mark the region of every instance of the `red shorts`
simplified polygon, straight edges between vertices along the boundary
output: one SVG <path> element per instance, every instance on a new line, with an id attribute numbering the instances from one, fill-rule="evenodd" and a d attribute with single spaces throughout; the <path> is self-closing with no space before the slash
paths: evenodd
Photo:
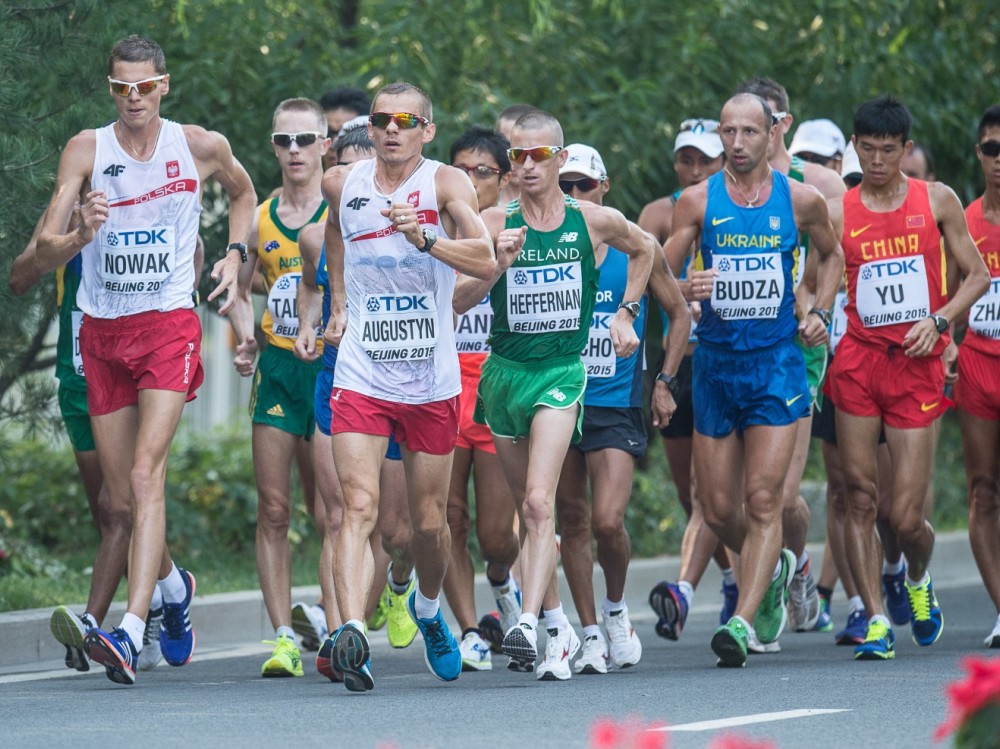
<path id="1" fill-rule="evenodd" d="M 483 424 L 476 423 L 473 418 L 476 403 L 481 367 L 472 368 L 466 367 L 463 361 L 462 372 L 462 392 L 459 398 L 459 426 L 456 447 L 472 450 L 479 450 L 496 455 L 496 449 L 489 427 Z M 460 355 L 460 362 L 464 357 L 476 355 Z"/>
<path id="2" fill-rule="evenodd" d="M 85 315 L 80 331 L 81 352 L 87 379 L 88 408 L 92 417 L 107 414 L 138 403 L 138 390 L 147 389 L 186 392 L 188 401 L 192 400 L 204 377 L 200 354 L 202 334 L 199 317 L 192 309 L 179 309 L 168 312 L 150 311 L 113 319 L 93 318 Z"/>
<path id="3" fill-rule="evenodd" d="M 883 344 L 874 345 L 861 343 L 851 336 L 845 336 L 839 345 L 824 386 L 824 392 L 839 410 L 854 416 L 867 417 L 881 417 L 886 426 L 899 429 L 925 428 L 946 410 L 943 402 L 944 370 L 940 357 L 934 356 L 914 358 L 906 356 L 902 348 L 887 349 Z"/>
<path id="4" fill-rule="evenodd" d="M 959 349 L 958 364 L 958 378 L 954 387 L 953 398 L 957 408 L 979 418 L 992 421 L 1000 420 L 1000 358 L 982 352 L 962 345 Z"/>
<path id="5" fill-rule="evenodd" d="M 459 395 L 446 400 L 422 404 L 406 404 L 376 399 L 357 392 L 334 387 L 331 394 L 330 403 L 332 411 L 331 434 L 356 433 L 392 437 L 410 451 L 438 455 L 450 454 L 455 447 L 458 428 L 458 413 Z"/>

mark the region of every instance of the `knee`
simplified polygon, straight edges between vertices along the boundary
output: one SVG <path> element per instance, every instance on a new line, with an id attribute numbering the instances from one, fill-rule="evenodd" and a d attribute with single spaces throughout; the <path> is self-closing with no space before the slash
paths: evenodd
<path id="1" fill-rule="evenodd" d="M 108 534 L 112 534 L 130 536 L 133 522 L 133 513 L 130 503 L 119 501 L 113 501 L 110 494 L 106 491 L 102 490 L 98 498 L 97 513 L 97 524 L 102 537 Z"/>
<path id="2" fill-rule="evenodd" d="M 523 506 L 523 514 L 524 522 L 527 528 L 538 528 L 553 523 L 553 502 L 551 497 L 544 492 L 530 489 L 525 495 Z"/>
<path id="3" fill-rule="evenodd" d="M 449 502 L 447 509 L 447 522 L 455 543 L 460 543 L 464 545 L 469 535 L 471 527 L 471 523 L 468 505 L 464 502 L 456 503 Z"/>
<path id="4" fill-rule="evenodd" d="M 448 525 L 443 508 L 431 507 L 426 507 L 423 511 L 419 512 L 416 517 L 411 517 L 413 535 L 422 538 L 429 538 L 436 537 L 443 531 L 448 532 Z"/>
<path id="5" fill-rule="evenodd" d="M 906 539 L 911 538 L 924 532 L 926 524 L 922 509 L 922 503 L 910 503 L 914 506 L 906 507 L 897 512 L 893 512 L 890 517 L 890 524 L 898 537 Z"/>
<path id="6" fill-rule="evenodd" d="M 290 502 L 288 498 L 282 496 L 278 493 L 262 492 L 259 497 L 258 506 L 258 527 L 270 530 L 287 532 L 290 522 Z"/>
<path id="7" fill-rule="evenodd" d="M 703 519 L 708 526 L 714 530 L 725 527 L 735 519 L 736 515 L 736 508 L 734 503 L 727 497 L 704 496 L 701 505 Z"/>
<path id="8" fill-rule="evenodd" d="M 568 501 L 560 503 L 558 509 L 558 518 L 560 533 L 565 538 L 589 537 L 592 517 L 589 503 L 585 500 L 582 501 Z"/>
<path id="9" fill-rule="evenodd" d="M 137 505 L 145 505 L 157 498 L 163 502 L 163 483 L 164 477 L 162 472 L 137 464 L 132 470 L 129 477 L 131 493 Z"/>
<path id="10" fill-rule="evenodd" d="M 781 496 L 765 489 L 757 489 L 747 493 L 746 504 L 746 514 L 749 521 L 761 524 L 774 522 L 778 515 L 789 511 L 797 517 L 797 508 L 788 506 L 781 501 Z"/>
<path id="11" fill-rule="evenodd" d="M 969 497 L 969 505 L 970 519 L 978 519 L 995 518 L 1000 512 L 1000 488 L 996 479 L 984 477 L 975 477 L 971 482 Z"/>
<path id="12" fill-rule="evenodd" d="M 618 516 L 614 513 L 602 512 L 604 513 L 595 513 L 593 521 L 593 534 L 598 543 L 605 543 L 613 541 L 621 537 L 625 532 L 623 518 Z"/>

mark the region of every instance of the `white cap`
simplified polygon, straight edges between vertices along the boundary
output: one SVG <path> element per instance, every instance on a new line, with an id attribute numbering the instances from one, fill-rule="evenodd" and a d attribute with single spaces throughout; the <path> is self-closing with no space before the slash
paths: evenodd
<path id="1" fill-rule="evenodd" d="M 598 151 L 591 146 L 579 143 L 574 143 L 565 147 L 569 157 L 559 171 L 560 176 L 567 173 L 578 173 L 594 179 L 603 180 L 607 178 L 607 174 L 603 160 Z"/>
<path id="2" fill-rule="evenodd" d="M 685 147 L 693 147 L 700 151 L 710 158 L 715 160 L 723 151 L 723 145 L 718 132 L 719 122 L 711 119 L 690 119 L 682 122 L 676 138 L 673 149 L 674 153 Z"/>
<path id="3" fill-rule="evenodd" d="M 855 148 L 853 142 L 848 142 L 843 154 L 841 164 L 841 174 L 843 178 L 853 174 L 862 175 L 863 171 Z"/>
<path id="4" fill-rule="evenodd" d="M 345 122 L 337 134 L 338 137 L 353 129 L 367 125 L 369 119 L 369 115 L 359 115 Z"/>
<path id="5" fill-rule="evenodd" d="M 802 122 L 796 131 L 788 151 L 793 155 L 803 152 L 813 153 L 826 158 L 835 158 L 844 153 L 846 145 L 844 135 L 837 125 L 828 119 L 817 119 Z"/>

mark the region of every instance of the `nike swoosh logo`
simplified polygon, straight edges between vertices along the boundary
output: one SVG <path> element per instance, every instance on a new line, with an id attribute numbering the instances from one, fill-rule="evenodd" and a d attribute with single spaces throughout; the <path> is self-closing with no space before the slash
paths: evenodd
<path id="1" fill-rule="evenodd" d="M 802 397 L 804 397 L 800 394 L 790 399 L 786 399 L 786 407 L 790 406 L 793 404 Z"/>
<path id="2" fill-rule="evenodd" d="M 921 403 L 921 412 L 927 412 L 935 408 L 939 405 L 940 401 L 929 404 Z"/>
<path id="3" fill-rule="evenodd" d="M 852 229 L 850 232 L 850 237 L 855 238 L 869 229 L 873 225 L 869 224 L 859 229 Z"/>
<path id="4" fill-rule="evenodd" d="M 635 446 L 640 443 L 637 442 L 639 441 L 634 441 L 630 439 L 627 440 L 627 441 L 630 446 Z"/>
<path id="5" fill-rule="evenodd" d="M 717 218 L 713 217 L 712 222 L 712 227 L 717 226 L 726 222 L 734 219 L 734 216 L 729 216 L 731 217 Z"/>
<path id="6" fill-rule="evenodd" d="M 974 242 L 977 247 L 983 243 L 987 238 L 986 236 L 983 237 L 974 241 Z"/>

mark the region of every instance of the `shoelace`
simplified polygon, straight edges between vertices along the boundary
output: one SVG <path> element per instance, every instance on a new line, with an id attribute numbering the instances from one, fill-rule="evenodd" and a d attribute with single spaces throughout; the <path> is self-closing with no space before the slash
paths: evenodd
<path id="1" fill-rule="evenodd" d="M 182 604 L 167 604 L 165 603 L 163 607 L 163 614 L 161 623 L 161 627 L 166 629 L 169 639 L 177 640 L 183 638 L 187 625 L 187 617 Z"/>
<path id="2" fill-rule="evenodd" d="M 889 629 L 886 625 L 881 622 L 874 622 L 869 627 L 865 642 L 870 642 L 882 640 L 887 638 Z"/>
<path id="3" fill-rule="evenodd" d="M 928 585 L 915 588 L 907 587 L 907 592 L 910 603 L 914 613 L 914 618 L 918 620 L 925 620 L 930 618 L 930 593 Z"/>
<path id="4" fill-rule="evenodd" d="M 425 639 L 428 645 L 438 657 L 442 657 L 448 655 L 451 650 L 450 644 L 447 637 L 444 632 L 441 621 L 434 620 L 426 625 Z"/>

